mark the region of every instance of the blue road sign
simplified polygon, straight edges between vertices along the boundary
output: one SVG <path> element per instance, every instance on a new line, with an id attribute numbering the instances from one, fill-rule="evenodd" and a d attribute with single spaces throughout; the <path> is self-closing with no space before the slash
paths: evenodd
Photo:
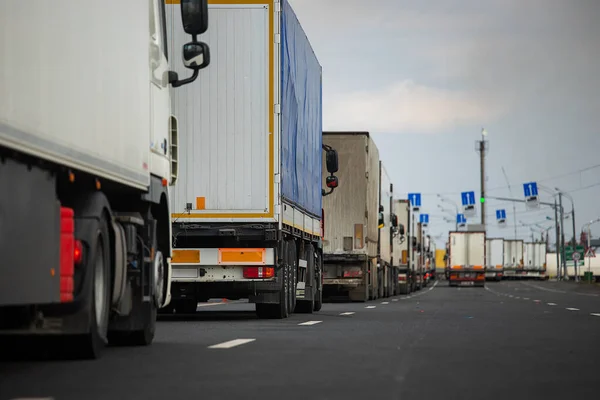
<path id="1" fill-rule="evenodd" d="M 538 196 L 538 189 L 537 184 L 538 183 L 534 182 L 523 183 L 524 193 L 524 194 L 526 198 L 534 196 Z"/>
<path id="2" fill-rule="evenodd" d="M 420 214 L 420 223 L 423 224 L 428 224 L 429 222 L 429 215 L 427 214 Z"/>
<path id="3" fill-rule="evenodd" d="M 408 196 L 408 198 L 410 202 L 413 207 L 421 207 L 421 193 L 409 193 Z"/>
<path id="4" fill-rule="evenodd" d="M 473 191 L 469 191 L 471 192 L 462 192 L 461 195 L 462 205 L 465 206 L 474 205 L 475 203 L 475 192 Z"/>
<path id="5" fill-rule="evenodd" d="M 464 214 L 457 214 L 456 218 L 456 222 L 459 224 L 466 224 L 466 218 Z"/>
<path id="6" fill-rule="evenodd" d="M 497 220 L 505 220 L 506 218 L 506 210 L 502 209 L 498 209 L 500 210 L 496 210 L 496 216 Z"/>

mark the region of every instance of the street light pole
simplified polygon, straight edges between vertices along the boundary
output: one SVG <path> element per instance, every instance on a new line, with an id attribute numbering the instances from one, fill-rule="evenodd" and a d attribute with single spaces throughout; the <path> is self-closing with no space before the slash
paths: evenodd
<path id="1" fill-rule="evenodd" d="M 457 217 L 459 213 L 459 206 L 453 201 L 449 199 L 448 199 L 440 194 L 438 194 L 438 199 L 439 197 L 441 201 L 446 202 L 454 206 L 456 211 L 456 215 L 454 216 L 455 222 L 455 231 L 458 231 L 458 224 Z M 442 208 L 441 205 L 440 208 Z"/>
<path id="2" fill-rule="evenodd" d="M 483 127 L 481 133 L 482 139 L 476 142 L 476 151 L 480 153 L 480 175 L 481 195 L 480 199 L 481 207 L 481 223 L 485 229 L 485 171 L 485 158 L 486 152 L 489 148 L 489 141 L 484 140 L 487 135 L 487 133 Z"/>

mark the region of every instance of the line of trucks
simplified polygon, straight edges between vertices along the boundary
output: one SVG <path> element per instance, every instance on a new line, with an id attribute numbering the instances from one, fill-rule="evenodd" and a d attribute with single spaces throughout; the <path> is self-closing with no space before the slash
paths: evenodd
<path id="1" fill-rule="evenodd" d="M 503 279 L 534 279 L 543 280 L 548 279 L 546 272 L 546 255 L 547 247 L 545 242 L 525 242 L 521 240 L 511 240 L 499 238 L 486 238 L 485 232 L 479 226 L 474 226 L 471 231 L 450 232 L 447 247 L 446 277 L 450 286 L 485 286 L 485 280 L 492 280 L 499 281 Z"/>
<path id="2" fill-rule="evenodd" d="M 68 347 L 82 358 L 98 358 L 107 344 L 148 345 L 153 341 L 158 313 L 195 312 L 198 303 L 213 298 L 250 299 L 259 318 L 285 318 L 293 312 L 311 313 L 321 309 L 324 292 L 341 291 L 359 302 L 423 288 L 435 268 L 433 244 L 414 220 L 407 201 L 393 199 L 393 187 L 368 134 L 322 133 L 322 69 L 288 0 L 107 0 L 97 4 L 75 0 L 48 3 L 44 0 L 9 1 L 0 6 L 0 26 L 8 40 L 0 41 L 0 221 L 0 340 L 12 336 L 69 337 Z"/>

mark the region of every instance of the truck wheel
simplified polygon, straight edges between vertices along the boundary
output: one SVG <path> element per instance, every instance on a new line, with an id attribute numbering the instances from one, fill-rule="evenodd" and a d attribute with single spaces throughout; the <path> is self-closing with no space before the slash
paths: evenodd
<path id="1" fill-rule="evenodd" d="M 323 302 L 323 290 L 322 286 L 321 275 L 315 275 L 315 289 L 316 287 L 315 295 L 313 311 L 317 312 L 321 310 Z M 316 258 L 314 262 L 316 263 L 315 270 L 318 268 L 321 271 L 320 274 L 323 274 L 323 269 L 322 254 L 319 252 L 316 253 Z"/>
<path id="2" fill-rule="evenodd" d="M 288 311 L 288 315 L 292 315 L 296 306 L 296 294 L 298 270 L 297 265 L 298 265 L 297 256 L 296 244 L 294 240 L 290 240 L 287 242 L 288 250 L 288 256 L 289 274 Z"/>
<path id="3" fill-rule="evenodd" d="M 110 244 L 106 219 L 102 215 L 94 239 L 93 244 L 91 261 L 89 265 L 91 277 L 91 284 L 87 298 L 90 312 L 90 317 L 89 332 L 79 338 L 79 354 L 88 359 L 94 359 L 99 358 L 106 344 L 108 326 L 109 308 L 110 286 L 109 266 L 110 256 L 109 248 Z"/>
<path id="4" fill-rule="evenodd" d="M 282 279 L 282 285 L 280 289 L 280 304 L 256 303 L 255 308 L 258 319 L 283 319 L 289 316 L 288 309 L 289 311 L 289 299 L 290 283 L 289 285 L 290 268 L 286 262 L 281 270 L 280 275 Z M 284 244 L 284 254 L 289 254 L 285 251 L 286 247 Z"/>
<path id="5" fill-rule="evenodd" d="M 309 300 L 298 300 L 294 312 L 299 313 L 312 313 L 315 307 L 315 301 L 317 294 L 318 287 L 318 283 L 315 272 L 315 264 L 314 249 L 312 245 L 308 245 L 305 251 L 304 256 L 307 262 L 307 281 L 312 279 L 312 289 L 313 297 Z M 307 284 L 310 282 L 306 282 Z"/>

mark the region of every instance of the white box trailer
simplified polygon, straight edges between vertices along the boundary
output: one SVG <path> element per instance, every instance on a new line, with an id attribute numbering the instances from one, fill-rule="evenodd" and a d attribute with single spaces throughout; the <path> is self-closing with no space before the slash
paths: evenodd
<path id="1" fill-rule="evenodd" d="M 486 240 L 486 279 L 491 279 L 499 281 L 501 280 L 503 275 L 504 257 L 504 239 L 500 238 L 490 238 Z"/>
<path id="2" fill-rule="evenodd" d="M 341 183 L 340 187 L 330 195 L 323 198 L 323 207 L 325 215 L 323 248 L 324 256 L 324 278 L 323 282 L 324 294 L 328 297 L 341 296 L 348 297 L 354 301 L 364 301 L 378 296 L 377 264 L 379 231 L 378 226 L 380 176 L 379 169 L 379 153 L 377 147 L 368 132 L 323 132 L 323 143 L 336 149 L 342 162 L 337 173 Z"/>
<path id="3" fill-rule="evenodd" d="M 409 256 L 411 252 L 411 233 L 410 229 L 411 225 L 410 221 L 411 217 L 410 202 L 406 199 L 394 200 L 394 211 L 398 220 L 399 230 L 396 235 L 393 242 L 393 264 L 398 266 L 398 271 L 397 280 L 399 285 L 398 289 L 400 294 L 409 294 L 412 290 L 414 283 L 414 274 L 412 270 L 411 257 Z"/>
<path id="4" fill-rule="evenodd" d="M 215 48 L 205 75 L 173 95 L 173 109 L 181 128 L 179 147 L 179 177 L 171 197 L 173 205 L 172 219 L 174 248 L 173 267 L 173 285 L 174 311 L 194 312 L 198 302 L 212 298 L 247 299 L 254 304 L 259 318 L 286 318 L 292 312 L 311 312 L 322 308 L 321 275 L 322 165 L 330 165 L 323 162 L 322 131 L 322 68 L 288 0 L 265 0 L 234 2 L 227 0 L 210 0 L 208 11 L 211 22 L 203 40 Z M 179 32 L 181 28 L 177 0 L 166 6 L 169 31 Z M 177 33 L 172 36 L 171 57 L 177 57 L 178 50 L 187 38 Z"/>
<path id="5" fill-rule="evenodd" d="M 545 253 L 547 244 L 539 242 L 528 242 L 524 244 L 524 250 L 523 254 L 524 264 L 520 277 L 527 278 L 542 279 L 545 275 L 545 261 L 546 257 Z"/>
<path id="6" fill-rule="evenodd" d="M 397 279 L 393 279 L 394 271 L 392 263 L 392 239 L 396 228 L 393 224 L 398 222 L 394 218 L 393 208 L 393 185 L 382 161 L 380 161 L 380 209 L 378 225 L 379 230 L 378 247 L 378 284 L 379 290 L 378 297 L 388 297 L 396 293 Z"/>
<path id="7" fill-rule="evenodd" d="M 0 334 L 61 335 L 78 336 L 68 343 L 80 357 L 97 358 L 107 342 L 148 345 L 155 337 L 156 309 L 169 304 L 171 242 L 169 186 L 177 176 L 171 167 L 176 158 L 177 126 L 170 112 L 169 86 L 182 84 L 169 68 L 166 53 L 165 5 L 162 0 L 140 0 L 91 2 L 78 0 L 51 2 L 44 0 L 18 1 L 8 0 L 0 4 L 0 23 L 3 38 L 0 42 L 0 249 Z M 206 28 L 206 2 L 197 0 L 184 12 L 189 34 L 200 35 Z M 187 47 L 186 57 L 201 58 L 207 47 L 197 42 Z M 192 38 L 180 28 L 176 33 L 188 41 Z M 172 64 L 180 64 L 180 47 Z M 203 61 L 195 66 L 195 73 L 207 64 Z"/>
<path id="8" fill-rule="evenodd" d="M 508 240 L 508 239 L 504 241 L 504 278 L 513 279 L 519 275 L 522 269 L 523 265 L 523 240 Z"/>
<path id="9" fill-rule="evenodd" d="M 449 258 L 449 286 L 485 286 L 486 244 L 486 236 L 485 232 L 450 232 L 449 241 L 450 245 Z"/>

